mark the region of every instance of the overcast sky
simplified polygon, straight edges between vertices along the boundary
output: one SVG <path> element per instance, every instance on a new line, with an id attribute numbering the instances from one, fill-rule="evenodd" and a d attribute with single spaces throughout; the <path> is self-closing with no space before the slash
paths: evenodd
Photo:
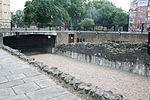
<path id="1" fill-rule="evenodd" d="M 21 10 L 25 9 L 24 8 L 25 1 L 29 1 L 27 0 L 10 0 L 11 4 L 11 12 L 14 12 L 19 9 Z M 108 0 L 114 3 L 117 7 L 120 7 L 126 11 L 128 11 L 130 7 L 130 4 L 131 0 Z"/>

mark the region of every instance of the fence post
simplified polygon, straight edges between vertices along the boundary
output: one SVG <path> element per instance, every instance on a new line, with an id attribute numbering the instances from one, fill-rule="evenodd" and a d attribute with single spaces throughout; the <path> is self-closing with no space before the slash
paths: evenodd
<path id="1" fill-rule="evenodd" d="M 11 30 L 12 32 L 12 26 L 13 28 L 12 22 L 10 22 Z"/>

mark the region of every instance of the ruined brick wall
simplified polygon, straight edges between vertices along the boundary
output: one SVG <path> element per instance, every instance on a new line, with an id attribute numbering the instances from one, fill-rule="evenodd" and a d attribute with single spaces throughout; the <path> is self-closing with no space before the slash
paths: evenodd
<path id="1" fill-rule="evenodd" d="M 105 66 L 128 71 L 142 75 L 149 76 L 150 76 L 150 57 L 147 53 L 147 45 L 143 43 L 118 43 L 107 42 L 103 43 L 96 43 L 90 44 L 92 43 L 85 44 L 81 43 L 73 44 L 65 44 L 58 46 L 57 47 L 55 52 L 58 54 L 69 57 L 74 58 L 79 60 L 96 64 Z"/>

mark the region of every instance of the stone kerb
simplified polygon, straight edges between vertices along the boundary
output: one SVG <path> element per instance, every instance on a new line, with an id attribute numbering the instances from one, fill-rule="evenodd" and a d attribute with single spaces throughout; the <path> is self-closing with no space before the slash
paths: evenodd
<path id="1" fill-rule="evenodd" d="M 3 46 L 2 48 L 7 51 L 23 60 L 23 61 L 27 62 L 37 68 L 43 71 L 49 75 L 53 76 L 53 77 L 62 82 L 68 87 L 70 87 L 75 90 L 82 94 L 83 94 L 88 98 L 90 99 L 88 100 L 123 100 L 123 96 L 119 94 L 114 94 L 114 93 L 110 91 L 106 91 L 90 84 L 85 83 L 68 74 L 63 72 L 59 70 L 55 67 L 51 67 L 46 65 L 41 62 L 34 61 L 36 60 L 34 59 L 28 58 L 28 57 L 18 51 L 6 46 Z"/>

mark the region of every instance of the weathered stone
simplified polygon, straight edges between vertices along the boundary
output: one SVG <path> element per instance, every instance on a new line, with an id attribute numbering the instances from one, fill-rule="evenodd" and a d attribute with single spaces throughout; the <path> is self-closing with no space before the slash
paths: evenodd
<path id="1" fill-rule="evenodd" d="M 55 98 L 49 99 L 50 100 L 81 100 L 81 99 L 77 97 L 70 93 L 67 93 L 63 95 Z"/>
<path id="2" fill-rule="evenodd" d="M 67 84 L 72 80 L 74 79 L 74 77 L 70 75 L 68 75 L 64 78 L 64 82 L 68 83 Z"/>
<path id="3" fill-rule="evenodd" d="M 70 86 L 71 84 L 76 91 L 78 87 L 78 85 L 82 82 L 79 80 L 74 78 L 74 79 L 69 82 Z"/>
<path id="4" fill-rule="evenodd" d="M 69 74 L 63 73 L 60 75 L 60 79 L 63 80 L 64 80 L 64 78 Z"/>
<path id="5" fill-rule="evenodd" d="M 84 90 L 87 86 L 88 88 L 87 84 L 82 82 L 82 83 L 78 85 L 78 89 L 77 89 L 82 95 L 84 92 Z"/>
<path id="6" fill-rule="evenodd" d="M 11 81 L 1 84 L 0 85 L 0 89 L 10 88 L 18 85 L 24 84 L 24 81 L 22 80 L 13 80 L 15 81 Z"/>
<path id="7" fill-rule="evenodd" d="M 18 86 L 12 87 L 17 94 L 22 94 L 35 91 L 36 90 L 40 89 L 40 87 L 34 83 L 32 82 L 30 83 L 26 83 Z"/>
<path id="8" fill-rule="evenodd" d="M 102 100 L 103 94 L 104 94 L 104 90 L 100 89 L 96 89 L 96 91 L 93 95 L 93 98 L 97 100 Z"/>
<path id="9" fill-rule="evenodd" d="M 10 81 L 21 79 L 25 78 L 26 76 L 23 74 L 14 74 L 10 76 L 7 76 L 7 79 Z"/>
<path id="10" fill-rule="evenodd" d="M 46 65 L 42 70 L 46 72 L 48 72 L 51 68 L 51 67 Z"/>
<path id="11" fill-rule="evenodd" d="M 48 79 L 44 79 L 46 80 L 42 80 L 36 81 L 36 85 L 37 83 L 39 87 L 40 85 L 41 88 L 45 88 L 56 85 L 57 84 L 52 81 L 53 80 Z"/>
<path id="12" fill-rule="evenodd" d="M 15 95 L 14 91 L 10 88 L 6 88 L 8 89 L 0 89 L 0 99 L 3 100 L 5 98 L 12 97 L 10 96 L 15 96 Z"/>
<path id="13" fill-rule="evenodd" d="M 91 97 L 93 97 L 95 92 L 96 92 L 97 88 L 96 86 L 90 86 L 90 90 L 88 94 L 87 95 Z"/>
<path id="14" fill-rule="evenodd" d="M 31 100 L 48 100 L 48 99 L 56 97 L 61 95 L 65 93 L 66 92 L 65 89 L 62 88 L 58 86 L 56 87 L 52 87 L 41 89 L 37 91 L 29 93 L 27 93 L 27 95 L 30 99 L 31 97 Z"/>
<path id="15" fill-rule="evenodd" d="M 63 72 L 62 72 L 58 70 L 54 70 L 52 73 L 52 75 L 56 77 L 60 76 Z"/>
<path id="16" fill-rule="evenodd" d="M 29 100 L 29 99 L 26 95 L 22 94 L 23 95 L 18 95 L 5 99 L 6 100 Z"/>

